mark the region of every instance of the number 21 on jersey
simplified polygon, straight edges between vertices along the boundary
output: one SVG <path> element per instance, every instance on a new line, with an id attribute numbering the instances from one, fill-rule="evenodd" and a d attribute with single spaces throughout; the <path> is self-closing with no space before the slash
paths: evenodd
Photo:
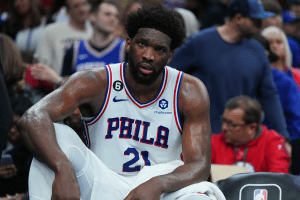
<path id="1" fill-rule="evenodd" d="M 140 158 L 139 153 L 135 148 L 127 148 L 127 149 L 124 153 L 124 155 L 128 155 L 133 154 L 134 156 L 134 158 L 127 162 L 123 164 L 123 172 L 134 172 L 139 171 L 141 170 L 141 166 L 139 165 L 132 167 L 130 166 L 137 162 Z M 145 166 L 150 166 L 151 164 L 149 160 L 148 159 L 149 152 L 147 151 L 143 151 L 140 153 L 143 160 L 144 160 Z"/>

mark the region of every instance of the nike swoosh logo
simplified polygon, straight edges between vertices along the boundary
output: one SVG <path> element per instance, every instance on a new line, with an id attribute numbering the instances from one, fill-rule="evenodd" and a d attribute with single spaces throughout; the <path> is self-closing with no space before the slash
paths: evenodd
<path id="1" fill-rule="evenodd" d="M 113 102 L 119 102 L 124 101 L 128 101 L 128 99 L 116 99 L 116 95 L 113 99 Z"/>

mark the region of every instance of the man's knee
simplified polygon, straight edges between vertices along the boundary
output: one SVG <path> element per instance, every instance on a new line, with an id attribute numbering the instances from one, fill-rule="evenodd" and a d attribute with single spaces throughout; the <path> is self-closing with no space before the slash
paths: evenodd
<path id="1" fill-rule="evenodd" d="M 77 134 L 73 129 L 66 125 L 55 123 L 54 122 L 54 126 L 56 134 L 57 142 L 64 153 L 67 154 L 68 151 L 70 146 L 77 146 L 85 154 L 86 150 L 86 146 L 84 145 L 82 141 Z"/>

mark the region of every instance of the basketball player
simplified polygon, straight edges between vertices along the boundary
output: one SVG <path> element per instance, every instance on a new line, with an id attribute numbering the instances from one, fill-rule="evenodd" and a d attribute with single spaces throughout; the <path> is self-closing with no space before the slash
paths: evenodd
<path id="1" fill-rule="evenodd" d="M 90 71 L 74 73 L 64 85 L 47 96 L 28 110 L 17 125 L 27 145 L 36 157 L 32 163 L 29 180 L 29 187 L 30 199 L 69 199 L 138 200 L 179 199 L 211 199 L 208 195 L 215 199 L 225 199 L 222 193 L 207 182 L 210 171 L 211 145 L 211 133 L 209 117 L 209 96 L 203 83 L 198 79 L 166 66 L 171 59 L 175 49 L 183 43 L 185 36 L 185 32 L 180 20 L 175 17 L 173 11 L 165 9 L 162 5 L 151 7 L 144 7 L 137 12 L 129 15 L 126 27 L 129 37 L 126 41 L 125 49 L 130 54 L 128 63 L 108 65 L 104 68 L 97 68 Z M 68 126 L 52 123 L 62 120 L 73 112 L 78 106 L 80 109 L 85 130 L 88 148 L 83 144 L 78 136 Z M 181 161 L 181 154 L 184 162 Z M 200 186 L 205 183 L 205 187 Z"/>

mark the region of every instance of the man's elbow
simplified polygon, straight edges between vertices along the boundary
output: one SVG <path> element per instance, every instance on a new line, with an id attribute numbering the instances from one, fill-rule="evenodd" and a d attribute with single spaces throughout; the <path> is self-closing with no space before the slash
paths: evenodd
<path id="1" fill-rule="evenodd" d="M 22 137 L 24 137 L 24 135 L 31 132 L 30 129 L 29 131 L 30 127 L 33 127 L 34 129 L 34 126 L 36 119 L 42 117 L 36 114 L 42 112 L 40 111 L 34 110 L 32 107 L 25 112 L 17 123 L 16 125 Z"/>
<path id="2" fill-rule="evenodd" d="M 29 123 L 28 115 L 28 111 L 27 110 L 16 124 L 17 128 L 21 134 L 22 136 L 24 131 L 24 130 Z"/>

